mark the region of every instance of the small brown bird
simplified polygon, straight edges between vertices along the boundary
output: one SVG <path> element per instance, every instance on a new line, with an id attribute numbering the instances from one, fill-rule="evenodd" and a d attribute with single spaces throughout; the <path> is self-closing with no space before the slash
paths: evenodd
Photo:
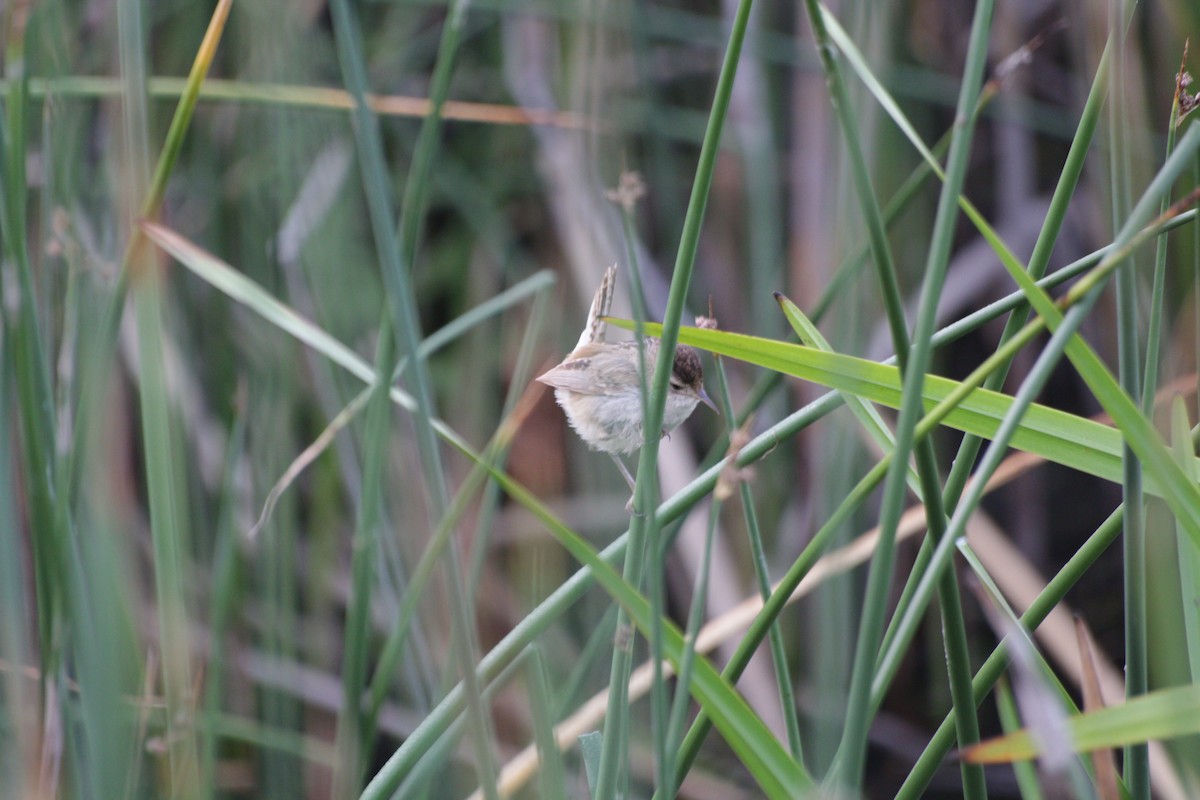
<path id="1" fill-rule="evenodd" d="M 632 488 L 635 483 L 618 455 L 632 453 L 645 443 L 638 362 L 638 347 L 636 341 L 605 343 L 606 323 L 603 318 L 609 313 L 617 272 L 614 266 L 607 269 L 590 309 L 587 323 L 576 346 L 558 365 L 536 379 L 554 388 L 556 399 L 576 432 L 592 449 L 609 453 Z M 703 370 L 699 354 L 689 346 L 679 345 L 676 349 L 660 435 L 664 436 L 688 418 L 699 402 L 717 410 L 703 389 Z M 647 380 L 651 379 L 659 350 L 658 339 L 646 338 L 644 342 Z"/>

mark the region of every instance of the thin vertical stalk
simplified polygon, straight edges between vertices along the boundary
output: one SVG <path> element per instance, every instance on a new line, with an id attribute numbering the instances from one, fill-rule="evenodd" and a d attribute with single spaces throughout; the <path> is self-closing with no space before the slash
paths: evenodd
<path id="1" fill-rule="evenodd" d="M 886 226 L 872 183 L 867 162 L 861 146 L 861 135 L 853 105 L 835 56 L 835 47 L 830 38 L 818 0 L 805 0 L 805 5 L 833 105 L 843 136 L 857 198 L 867 231 L 868 249 L 876 268 L 881 297 L 898 363 L 902 371 L 907 368 L 910 340 L 895 265 L 887 238 Z"/>
<path id="2" fill-rule="evenodd" d="M 992 9 L 992 0 L 979 0 L 975 9 L 957 112 L 961 125 L 951 143 L 944 182 L 939 201 L 907 368 L 904 372 L 903 403 L 897 424 L 895 453 L 884 490 L 879 543 L 869 571 L 867 591 L 851 677 L 845 728 L 839 753 L 841 782 L 852 792 L 860 785 L 865 762 L 866 738 L 871 713 L 870 688 L 875 668 L 891 576 L 896 530 L 904 506 L 908 457 L 913 450 L 915 429 L 924 409 L 920 399 L 925 371 L 929 363 L 938 302 L 953 241 L 954 226 L 958 213 L 958 200 L 965 175 L 973 130 L 973 114 L 982 81 Z M 956 721 L 961 744 L 978 739 L 978 725 L 973 708 L 967 708 L 963 682 L 965 662 L 951 663 L 951 690 L 956 702 Z M 986 797 L 982 771 L 963 768 L 964 790 L 967 796 Z M 961 618 L 956 587 L 946 584 L 939 594 L 947 619 Z M 965 655 L 965 641 L 947 624 L 947 652 Z M 932 501 L 940 497 L 940 487 L 926 496 Z M 931 508 L 930 522 L 936 518 Z"/>
<path id="3" fill-rule="evenodd" d="M 187 516 L 177 491 L 177 472 L 181 464 L 174 451 L 164 364 L 160 288 L 155 265 L 144 265 L 145 274 L 134 283 L 134 294 L 141 372 L 141 400 L 143 439 L 146 455 L 160 645 L 167 706 L 167 722 L 172 793 L 188 797 L 197 787 L 197 754 L 192 726 L 186 723 L 192 712 L 190 653 L 184 588 L 183 557 L 187 533 L 184 521 Z"/>
<path id="4" fill-rule="evenodd" d="M 546 309 L 549 302 L 549 294 L 540 291 L 534 298 L 527 320 L 527 324 L 510 377 L 510 385 L 500 411 L 500 419 L 506 419 L 514 412 L 523 387 L 528 384 L 537 350 L 542 338 Z M 484 487 L 483 496 L 475 527 L 475 535 L 472 540 L 471 557 L 467 572 L 469 596 L 473 606 L 476 593 L 470 588 L 480 586 L 482 572 L 489 553 L 495 516 L 498 510 L 501 497 L 500 489 L 493 482 Z M 506 450 L 499 454 L 496 464 L 502 468 L 506 465 L 507 454 Z M 544 278 L 549 282 L 553 280 L 551 272 L 536 273 L 534 279 Z M 513 293 L 512 288 L 498 297 Z"/>
<path id="5" fill-rule="evenodd" d="M 1154 259 L 1154 269 L 1149 314 L 1145 369 L 1141 391 L 1143 415 L 1152 418 L 1161 352 L 1161 342 L 1163 329 L 1166 323 L 1164 306 L 1167 268 L 1168 237 L 1164 234 L 1157 238 Z M 1178 83 L 1168 118 L 1165 151 L 1165 158 L 1169 158 L 1174 149 L 1179 118 L 1179 87 Z M 1171 202 L 1170 195 L 1164 195 L 1159 207 L 1160 215 L 1165 214 Z"/>
<path id="6" fill-rule="evenodd" d="M 771 626 L 768 636 L 771 655 L 789 747 L 789 752 L 797 762 L 803 763 L 803 750 L 796 701 L 781 626 L 777 624 Z M 748 481 L 740 479 L 736 474 L 731 480 L 737 482 L 751 551 L 751 556 L 760 595 L 765 601 L 771 595 L 771 583 L 768 563 L 752 492 Z M 733 404 L 722 359 L 715 358 L 722 412 L 726 419 L 734 419 Z"/>
<path id="7" fill-rule="evenodd" d="M 850 155 L 856 189 L 867 224 L 869 237 L 900 368 L 906 371 L 909 354 L 909 343 L 882 214 L 875 199 L 860 146 L 857 125 L 841 73 L 834 58 L 824 12 L 814 0 L 810 0 L 807 7 L 834 103 Z M 965 629 L 956 577 L 953 572 L 946 572 L 938 587 L 952 697 L 964 698 L 969 691 L 970 668 Z M 882 625 L 882 603 L 890 585 L 894 543 L 885 526 L 868 581 L 868 596 L 864 606 L 864 625 L 859 634 L 877 637 Z M 924 441 L 913 445 L 921 487 L 921 496 L 925 498 L 930 541 L 937 542 L 944 536 L 945 514 L 941 501 L 942 494 L 932 442 Z M 951 144 L 965 134 L 967 142 L 981 104 L 981 88 L 969 86 L 976 73 L 968 73 L 973 77 L 965 83 L 959 99 L 958 118 L 965 121 L 949 132 Z M 970 798 L 986 796 L 982 769 L 963 762 L 964 793 Z M 978 724 L 972 709 L 962 709 L 959 718 L 960 743 L 965 745 L 978 741 Z M 862 647 L 876 647 L 860 636 L 858 654 L 866 660 Z M 935 306 L 940 286 L 923 298 L 933 297 Z M 969 57 L 968 64 L 982 70 L 978 55 L 973 63 Z M 986 46 L 986 30 L 983 43 L 975 42 L 976 47 Z M 925 328 L 932 333 L 932 321 Z M 958 153 L 966 152 L 960 143 Z M 898 502 L 903 503 L 902 488 Z"/>
<path id="8" fill-rule="evenodd" d="M 170 415 L 164 356 L 164 323 L 161 304 L 162 287 L 157 255 L 148 248 L 131 244 L 145 239 L 131 226 L 129 273 L 133 290 L 140 371 L 140 410 L 150 512 L 159 643 L 167 708 L 168 784 L 171 795 L 190 797 L 198 790 L 198 753 L 194 729 L 188 722 L 193 712 L 192 683 L 183 566 L 183 556 L 189 539 L 183 498 L 179 495 L 181 462 L 176 451 Z M 126 0 L 118 4 L 118 12 L 127 150 L 126 157 L 135 197 L 151 194 L 145 27 L 141 0 Z"/>
<path id="9" fill-rule="evenodd" d="M 389 395 L 390 384 L 381 377 L 388 375 L 394 360 L 394 345 L 389 318 L 385 310 L 380 325 L 375 366 L 378 378 L 368 403 L 364 437 L 363 485 L 356 516 L 356 527 L 352 541 L 351 590 L 343 639 L 342 690 L 343 708 L 338 720 L 336 735 L 338 758 L 334 769 L 333 794 L 334 798 L 351 798 L 357 793 L 365 762 L 364 744 L 370 737 L 363 724 L 362 697 L 367 671 L 371 587 L 382 519 L 384 471 L 392 410 Z"/>
<path id="10" fill-rule="evenodd" d="M 1044 223 L 1026 267 L 1027 273 L 1037 281 L 1043 277 L 1066 216 L 1066 212 L 1078 183 L 1098 122 L 1108 84 L 1108 73 L 1112 43 L 1111 37 L 1099 64 L 1067 157 L 1047 211 Z M 943 494 L 945 509 L 955 511 L 983 443 L 979 437 L 967 435 L 963 439 L 954 458 Z M 927 541 L 921 547 L 897 605 L 895 614 L 884 637 L 881 653 L 891 652 L 899 621 L 905 617 L 919 580 L 927 568 L 933 550 Z M 1025 304 L 1018 304 L 1013 309 L 1001 335 L 998 347 L 1003 348 L 1027 323 L 1031 308 Z M 1008 359 L 984 381 L 984 389 L 1000 390 L 1006 380 L 1012 361 Z"/>
<path id="11" fill-rule="evenodd" d="M 527 678 L 536 744 L 542 765 L 540 787 L 542 797 L 569 797 L 562 755 L 558 749 L 553 730 L 555 719 L 551 713 L 552 706 L 545 657 L 541 649 L 535 647 L 531 651 L 527 672 Z"/>
<path id="12" fill-rule="evenodd" d="M 11 87 L 0 123 L 0 231 L 3 235 L 4 268 L 0 288 L 0 318 L 4 325 L 4 336 L 12 341 L 10 355 L 14 369 L 22 446 L 27 464 L 30 521 L 34 529 L 45 534 L 32 537 L 41 677 L 40 685 L 56 673 L 60 646 L 55 642 L 62 602 L 66 531 L 55 515 L 55 419 L 49 365 L 42 337 L 27 237 L 27 190 L 26 162 L 29 157 L 26 126 L 28 83 L 25 46 L 26 23 L 31 9 L 17 8 L 5 16 L 10 27 L 5 45 L 5 74 Z M 8 271 L 15 268 L 15 297 Z"/>
<path id="13" fill-rule="evenodd" d="M 18 463 L 12 425 L 0 424 L 0 658 L 11 664 L 32 664 L 33 638 L 30 634 L 26 579 L 22 566 L 24 558 L 11 465 Z M 33 787 L 26 785 L 24 768 L 30 756 L 27 737 L 18 732 L 37 729 L 32 723 L 36 716 L 36 687 L 15 670 L 7 670 L 0 683 L 5 701 L 0 707 L 0 770 L 10 778 L 7 788 L 16 796 L 31 796 Z M 8 337 L 0 337 L 0 420 L 9 420 L 12 391 L 11 357 Z"/>
<path id="14" fill-rule="evenodd" d="M 1122 489 L 1125 508 L 1123 545 L 1125 612 L 1125 663 L 1126 697 L 1131 699 L 1148 691 L 1146 596 L 1146 562 L 1145 517 L 1142 466 L 1130 445 L 1125 444 Z M 1113 230 L 1121 228 L 1131 209 L 1131 168 L 1128 136 L 1127 49 L 1125 36 L 1117 36 L 1113 69 L 1116 77 L 1109 102 L 1109 152 Z M 1118 358 L 1118 378 L 1121 386 L 1135 404 L 1140 404 L 1141 375 L 1136 265 L 1132 256 L 1115 275 Z M 1149 800 L 1149 774 L 1148 747 L 1144 743 L 1125 747 L 1124 775 L 1133 800 Z M 1122 27 L 1125 3 L 1121 0 L 1109 0 L 1109 26 L 1114 32 Z"/>
<path id="15" fill-rule="evenodd" d="M 672 759 L 664 764 L 670 770 L 665 777 L 659 777 L 659 794 L 666 797 L 675 797 L 678 791 L 678 778 L 674 762 L 690 702 L 689 690 L 696 654 L 695 645 L 697 636 L 704 618 L 707 601 L 712 549 L 721 503 L 718 498 L 714 498 L 710 511 L 706 531 L 703 554 L 701 558 L 688 617 L 685 638 L 686 649 L 677 673 L 677 684 L 664 734 L 666 748 Z"/>
<path id="16" fill-rule="evenodd" d="M 435 159 L 441 116 L 469 2 L 458 0 L 452 4 L 444 25 L 431 87 L 431 112 L 424 118 L 401 211 L 399 240 L 393 226 L 395 215 L 385 179 L 387 173 L 378 118 L 366 104 L 367 78 L 358 22 L 348 0 L 336 0 L 332 5 L 335 37 L 344 79 L 355 101 L 352 117 L 373 235 L 382 266 L 387 308 L 396 341 L 396 352 L 409 360 L 409 384 L 416 403 L 414 418 L 418 450 L 434 514 L 442 518 L 449 507 L 449 494 L 433 423 L 434 405 L 428 370 L 419 353 L 420 333 L 411 275 L 429 182 L 429 172 Z M 450 600 L 454 646 L 472 720 L 471 733 L 480 771 L 480 782 L 488 799 L 495 797 L 496 764 L 491 748 L 491 724 L 475 676 L 478 648 L 472 612 L 467 606 L 458 554 L 454 548 L 447 548 L 445 564 Z M 357 705 L 363 685 L 345 699 Z M 370 593 L 370 582 L 355 585 L 359 591 Z M 391 374 L 390 367 L 376 374 Z"/>
<path id="17" fill-rule="evenodd" d="M 671 373 L 686 296 L 690 283 L 721 137 L 748 23 L 753 0 L 741 0 L 735 16 L 715 92 L 695 176 L 673 272 L 654 375 L 647 401 L 644 430 L 649 432 L 661 430 L 668 383 Z M 624 738 L 609 734 L 621 731 L 628 712 L 628 682 L 632 660 L 631 649 L 616 647 L 610 672 L 608 713 L 601 755 L 601 764 L 595 793 L 598 800 L 611 800 L 615 797 L 618 762 L 628 746 Z M 635 495 L 635 510 L 629 536 L 629 557 L 625 561 L 623 579 L 636 589 L 641 587 L 643 562 L 639 555 L 644 550 L 648 529 L 662 522 L 658 519 L 648 522 L 646 514 L 652 512 L 651 502 L 658 484 L 657 466 L 659 439 L 649 434 L 640 454 Z"/>
<path id="18" fill-rule="evenodd" d="M 1044 276 L 1066 217 L 1066 213 L 1078 184 L 1096 130 L 1108 87 L 1109 65 L 1113 42 L 1111 36 L 1100 60 L 1061 173 L 1050 202 L 1043 225 L 1025 269 L 1033 279 L 1039 280 Z M 947 507 L 955 506 L 983 443 L 978 437 L 966 436 L 960 445 L 947 483 L 945 500 Z M 999 341 L 1003 344 L 1026 324 L 1032 309 L 1028 304 L 1020 304 L 1014 308 L 1004 327 Z M 1003 386 L 1011 367 L 1011 361 L 991 376 L 985 384 L 985 388 L 998 390 Z"/>
<path id="19" fill-rule="evenodd" d="M 652 614 L 649 637 L 649 651 L 652 664 L 651 705 L 651 731 L 654 749 L 656 783 L 661 786 L 667 783 L 673 756 L 667 743 L 667 694 L 663 671 L 663 616 L 666 612 L 663 574 L 666 542 L 661 541 L 656 519 L 652 515 L 643 522 L 647 528 L 644 537 L 646 548 L 633 556 L 637 560 L 648 560 L 648 593 Z M 620 186 L 611 195 L 619 206 L 623 229 L 634 319 L 634 331 L 637 350 L 639 393 L 644 430 L 651 431 L 648 413 L 649 397 L 647 378 L 646 347 L 643 333 L 647 312 L 636 245 L 637 237 L 631 213 L 641 188 L 635 177 L 622 175 Z M 658 486 L 645 484 L 649 496 L 642 500 L 641 509 L 657 505 Z M 618 633 L 626 630 L 630 623 L 626 611 L 618 606 L 616 625 Z M 611 738 L 606 735 L 601 750 L 601 765 L 604 765 L 604 742 Z M 624 746 L 619 752 L 624 756 Z"/>
<path id="20" fill-rule="evenodd" d="M 173 116 L 149 185 L 137 216 L 144 220 L 157 218 L 166 190 L 166 185 L 176 164 L 204 82 L 220 42 L 233 0 L 218 0 L 195 56 Z M 115 287 L 105 304 L 98 333 L 83 343 L 90 349 L 80 354 L 79 395 L 83 397 L 103 391 L 108 379 L 119 326 L 124 310 L 132 263 L 141 256 L 146 241 L 141 226 L 131 225 Z M 66 503 L 77 496 L 93 421 L 93 409 L 99 405 L 80 402 L 76 411 L 67 466 L 60 477 L 59 518 L 66 518 Z M 126 102 L 135 102 L 126 90 Z"/>
<path id="21" fill-rule="evenodd" d="M 1183 647 L 1188 674 L 1192 683 L 1200 685 L 1200 548 L 1186 538 L 1181 531 L 1176 530 L 1176 556 L 1178 561 L 1179 593 L 1179 616 L 1184 626 Z M 1172 444 L 1179 461 L 1192 479 L 1197 480 L 1200 476 L 1195 466 L 1195 447 L 1190 434 L 1186 405 L 1182 397 L 1176 395 L 1171 405 Z"/>
<path id="22" fill-rule="evenodd" d="M 230 435 L 221 490 L 222 506 L 218 519 L 213 569 L 209 626 L 210 641 L 208 666 L 205 673 L 204 714 L 209 719 L 216 719 L 222 711 L 221 705 L 225 668 L 225 631 L 238 596 L 239 579 L 242 561 L 234 523 L 237 464 L 244 452 L 246 429 L 245 414 L 238 414 Z M 213 726 L 204 726 L 201 745 L 201 788 L 205 797 L 215 797 L 218 744 L 218 736 Z"/>

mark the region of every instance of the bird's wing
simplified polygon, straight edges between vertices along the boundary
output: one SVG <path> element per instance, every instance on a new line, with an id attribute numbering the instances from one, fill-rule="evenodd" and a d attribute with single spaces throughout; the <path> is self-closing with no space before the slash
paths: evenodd
<path id="1" fill-rule="evenodd" d="M 603 394 L 602 390 L 597 386 L 593 377 L 589 376 L 587 369 L 589 358 L 577 358 L 565 361 L 540 376 L 536 380 L 557 389 L 563 389 L 581 394 L 594 395 Z"/>

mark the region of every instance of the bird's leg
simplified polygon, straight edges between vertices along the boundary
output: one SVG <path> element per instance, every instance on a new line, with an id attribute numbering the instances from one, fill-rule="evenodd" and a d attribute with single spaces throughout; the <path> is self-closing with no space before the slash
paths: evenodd
<path id="1" fill-rule="evenodd" d="M 630 489 L 631 493 L 630 499 L 626 505 L 626 511 L 632 511 L 636 490 L 636 484 L 634 479 L 621 459 L 614 453 L 609 454 L 618 468 Z"/>
<path id="2" fill-rule="evenodd" d="M 611 457 L 621 473 L 627 484 L 631 492 L 635 491 L 636 487 L 635 481 L 625 465 L 615 453 L 610 453 Z"/>

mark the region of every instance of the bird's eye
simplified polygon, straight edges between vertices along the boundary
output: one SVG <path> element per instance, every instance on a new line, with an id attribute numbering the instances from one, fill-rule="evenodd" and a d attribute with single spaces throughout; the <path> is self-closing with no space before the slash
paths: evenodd
<path id="1" fill-rule="evenodd" d="M 682 384 L 678 381 L 670 381 L 670 388 L 678 391 L 683 389 Z"/>

